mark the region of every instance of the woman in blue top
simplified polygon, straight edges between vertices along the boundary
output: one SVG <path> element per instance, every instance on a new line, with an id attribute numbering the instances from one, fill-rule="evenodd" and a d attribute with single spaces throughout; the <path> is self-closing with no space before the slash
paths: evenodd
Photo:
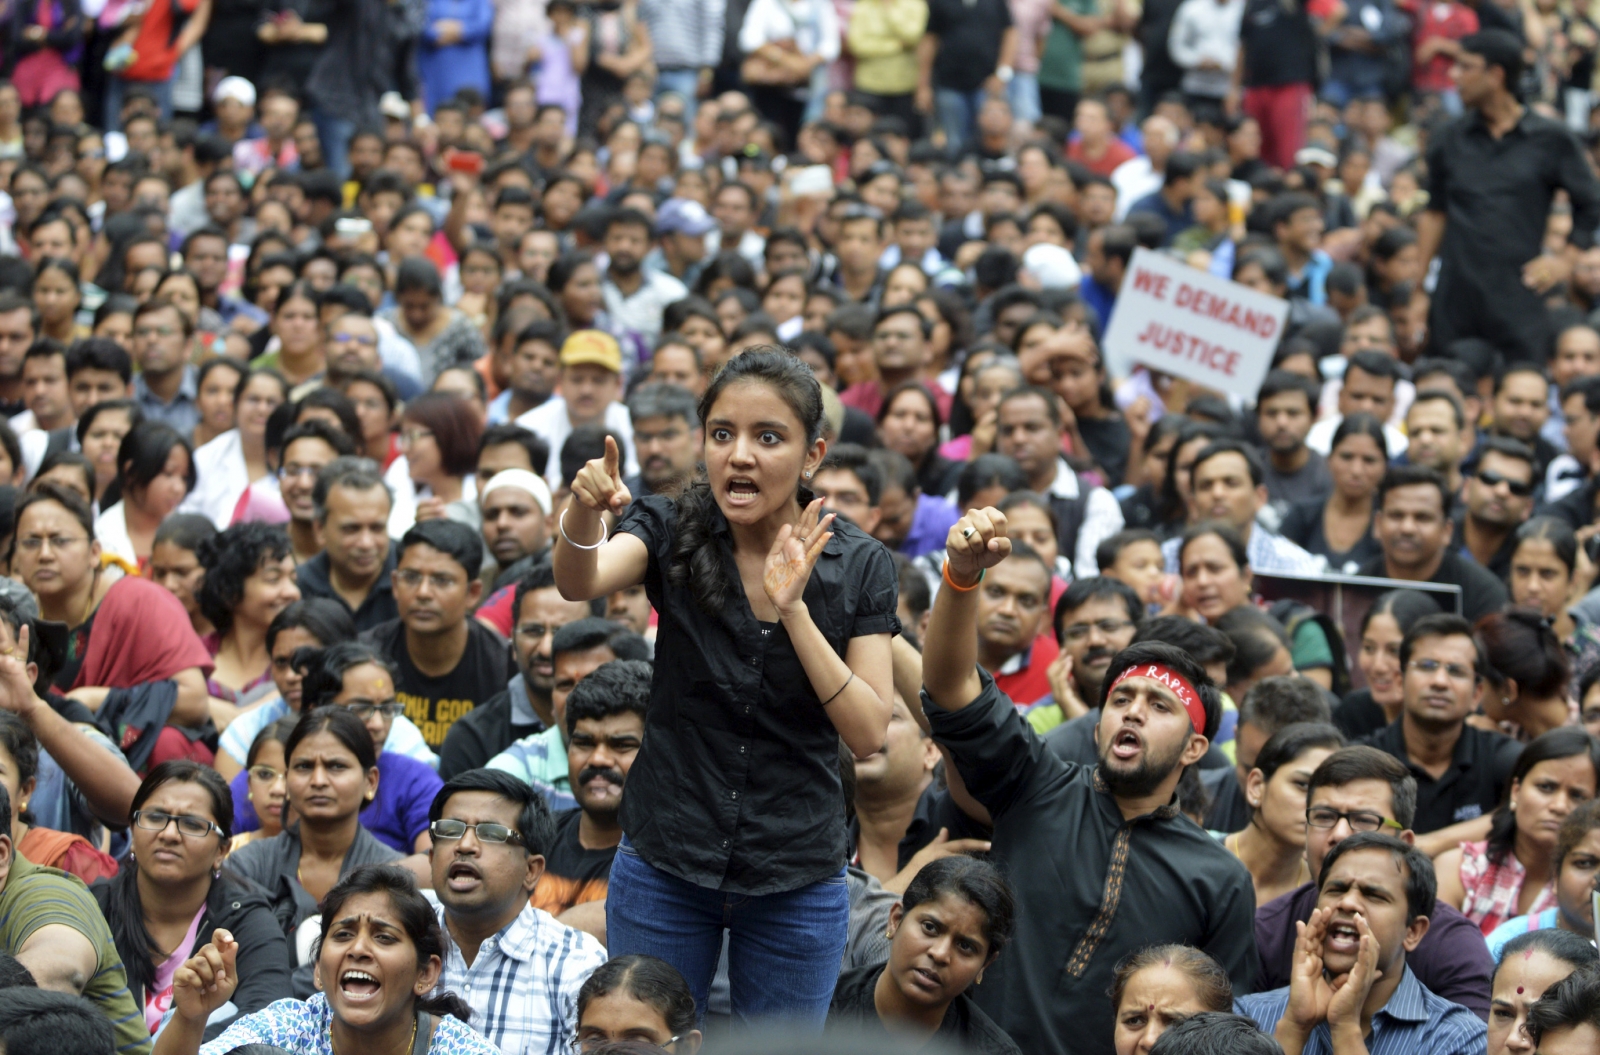
<path id="1" fill-rule="evenodd" d="M 326 894 L 314 956 L 323 991 L 305 1001 L 284 999 L 236 1020 L 216 1039 L 201 1046 L 208 1017 L 228 1002 L 238 984 L 237 945 L 229 931 L 215 929 L 208 944 L 175 971 L 173 1017 L 155 1045 L 156 1055 L 223 1055 L 246 1045 L 268 1045 L 305 1055 L 363 1052 L 426 1053 L 430 1055 L 501 1055 L 496 1047 L 466 1024 L 471 1009 L 451 991 L 431 996 L 442 970 L 443 936 L 436 915 L 408 872 L 394 866 L 374 865 L 355 870 Z"/>
<path id="2" fill-rule="evenodd" d="M 460 88 L 472 87 L 485 97 L 491 93 L 487 43 L 494 19 L 494 5 L 491 0 L 428 0 L 423 31 L 417 54 L 417 67 L 425 89 L 427 109 L 431 115 L 439 104 L 452 98 Z"/>
<path id="3" fill-rule="evenodd" d="M 738 1018 L 778 1014 L 823 1022 L 838 973 L 847 930 L 846 838 L 839 770 L 839 740 L 862 758 L 882 748 L 893 690 L 889 640 L 898 631 L 896 574 L 888 550 L 869 535 L 823 511 L 805 486 L 826 454 L 820 386 L 807 365 L 784 351 L 767 347 L 746 352 L 723 367 L 699 401 L 705 473 L 676 499 L 654 495 L 634 499 L 623 483 L 616 443 L 578 472 L 554 549 L 555 583 L 569 600 L 595 599 L 643 582 L 659 620 L 653 687 L 643 746 L 632 767 L 621 817 L 624 836 L 613 866 L 606 910 L 610 953 L 644 953 L 668 961 L 688 980 L 702 1014 L 725 928 L 731 930 L 732 1008 Z M 627 510 L 609 540 L 602 515 Z"/>

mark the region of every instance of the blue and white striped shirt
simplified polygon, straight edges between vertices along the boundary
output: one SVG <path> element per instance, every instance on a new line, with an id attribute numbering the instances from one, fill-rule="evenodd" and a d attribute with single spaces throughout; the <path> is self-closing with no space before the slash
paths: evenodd
<path id="1" fill-rule="evenodd" d="M 1386 1005 L 1372 1016 L 1371 1033 L 1367 1040 L 1368 1055 L 1483 1055 L 1486 1043 L 1486 1024 L 1466 1008 L 1438 996 L 1426 989 L 1407 965 L 1399 985 Z M 1253 1019 L 1264 1032 L 1273 1033 L 1287 1007 L 1290 989 L 1286 987 L 1235 999 L 1235 1011 Z M 1333 1049 L 1329 1025 L 1324 1021 L 1314 1028 L 1303 1050 L 1303 1055 L 1332 1055 Z"/>
<path id="2" fill-rule="evenodd" d="M 566 926 L 530 904 L 502 931 L 482 943 L 472 965 L 467 967 L 460 949 L 451 937 L 442 906 L 437 908 L 447 950 L 437 990 L 454 992 L 472 1007 L 471 1026 L 506 1055 L 557 1055 L 565 1052 L 578 1024 L 577 995 L 583 983 L 607 958 L 606 950 L 589 934 Z"/>

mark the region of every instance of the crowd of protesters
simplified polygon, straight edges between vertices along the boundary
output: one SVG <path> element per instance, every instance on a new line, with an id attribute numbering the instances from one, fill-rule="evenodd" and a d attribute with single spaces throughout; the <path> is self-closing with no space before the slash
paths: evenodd
<path id="1" fill-rule="evenodd" d="M 848 1044 L 1008 1055 L 1463 1055 L 1600 1051 L 1600 541 L 1600 19 L 1580 0 L 953 0 L 37 0 L 0 18 L 0 989 L 0 1047 L 9 1055 L 672 1052 L 743 1043 L 743 1023 L 837 1030 Z M 1287 323 L 1255 390 L 1213 391 L 1105 346 L 1136 253 L 1286 301 Z M 1361 618 L 1294 599 L 1333 576 Z"/>

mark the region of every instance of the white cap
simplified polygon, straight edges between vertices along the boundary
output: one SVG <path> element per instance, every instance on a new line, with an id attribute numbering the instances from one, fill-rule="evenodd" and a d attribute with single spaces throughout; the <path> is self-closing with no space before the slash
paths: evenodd
<path id="1" fill-rule="evenodd" d="M 517 469 L 507 469 L 496 474 L 483 489 L 479 496 L 480 503 L 493 491 L 502 487 L 512 487 L 523 490 L 532 496 L 547 517 L 551 514 L 553 505 L 551 493 L 547 484 L 541 477 L 527 470 Z"/>
<path id="2" fill-rule="evenodd" d="M 1023 267 L 1034 276 L 1042 289 L 1063 289 L 1074 288 L 1080 284 L 1082 275 L 1081 269 L 1069 251 L 1062 247 L 1049 243 L 1038 243 L 1028 248 L 1023 255 Z"/>
<path id="3" fill-rule="evenodd" d="M 411 116 L 411 110 L 409 105 L 398 91 L 387 91 L 380 96 L 379 111 L 384 117 L 396 120 L 409 120 Z"/>
<path id="4" fill-rule="evenodd" d="M 254 106 L 257 98 L 256 89 L 250 81 L 240 76 L 229 76 L 222 79 L 216 86 L 213 93 L 213 103 L 219 103 L 226 99 L 231 99 L 247 106 Z"/>

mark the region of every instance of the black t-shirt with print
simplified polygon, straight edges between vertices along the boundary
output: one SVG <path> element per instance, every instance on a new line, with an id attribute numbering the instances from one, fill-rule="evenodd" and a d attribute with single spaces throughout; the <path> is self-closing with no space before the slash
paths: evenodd
<path id="1" fill-rule="evenodd" d="M 476 706 L 503 692 L 514 672 L 507 645 L 495 633 L 469 617 L 467 646 L 460 661 L 450 673 L 436 678 L 425 675 L 412 663 L 406 647 L 404 623 L 398 619 L 383 623 L 360 635 L 362 640 L 381 650 L 397 666 L 396 690 L 399 701 L 405 705 L 405 714 L 420 730 L 426 743 L 437 752 L 453 723 Z"/>
<path id="2" fill-rule="evenodd" d="M 581 807 L 558 812 L 555 816 L 556 837 L 546 857 L 545 870 L 533 893 L 532 902 L 535 907 L 557 916 L 576 905 L 605 898 L 608 889 L 609 875 L 617 847 L 613 846 L 593 850 L 584 848 L 579 838 Z"/>

